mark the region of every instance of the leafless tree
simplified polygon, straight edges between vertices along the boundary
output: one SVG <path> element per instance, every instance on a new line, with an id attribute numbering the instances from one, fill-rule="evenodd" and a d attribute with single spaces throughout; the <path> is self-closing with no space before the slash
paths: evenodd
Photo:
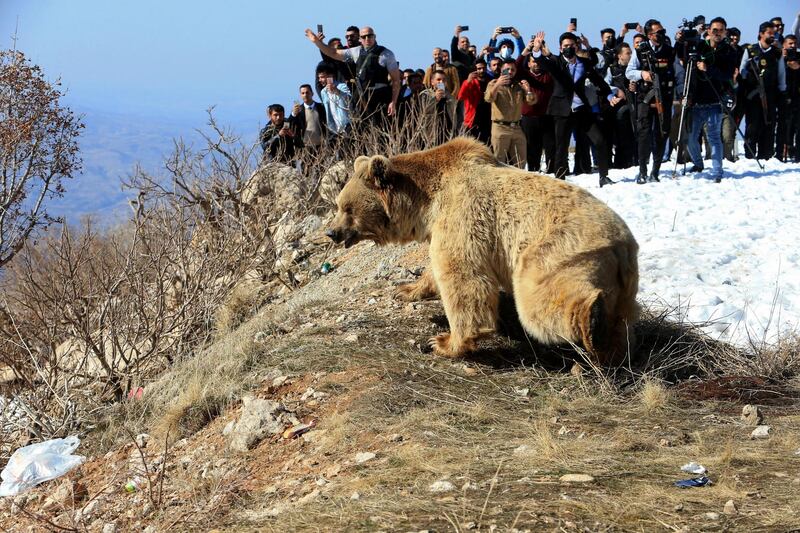
<path id="1" fill-rule="evenodd" d="M 19 251 L 28 239 L 56 221 L 47 211 L 47 202 L 64 194 L 63 181 L 80 172 L 82 162 L 78 150 L 77 138 L 83 125 L 70 109 L 61 105 L 60 100 L 63 95 L 58 82 L 48 83 L 39 67 L 30 63 L 21 52 L 13 50 L 0 51 L 0 173 L 0 268 L 7 264 Z"/>

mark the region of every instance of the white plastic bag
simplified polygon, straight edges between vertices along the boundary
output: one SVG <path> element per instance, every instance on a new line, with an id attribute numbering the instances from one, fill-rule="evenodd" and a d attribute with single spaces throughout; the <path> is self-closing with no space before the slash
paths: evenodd
<path id="1" fill-rule="evenodd" d="M 71 436 L 63 439 L 54 439 L 26 446 L 15 451 L 5 468 L 0 473 L 2 480 L 0 484 L 0 497 L 17 495 L 43 482 L 57 478 L 84 462 L 85 457 L 71 454 L 79 445 L 81 440 L 76 436 Z"/>

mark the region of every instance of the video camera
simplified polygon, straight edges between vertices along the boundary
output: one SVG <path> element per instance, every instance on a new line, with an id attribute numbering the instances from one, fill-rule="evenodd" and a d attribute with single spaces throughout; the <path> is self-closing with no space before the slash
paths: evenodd
<path id="1" fill-rule="evenodd" d="M 685 60 L 691 57 L 697 58 L 698 52 L 698 47 L 703 40 L 699 28 L 704 28 L 706 23 L 705 16 L 699 15 L 690 20 L 684 18 L 679 26 L 679 38 L 676 44 L 680 44 L 680 55 Z"/>

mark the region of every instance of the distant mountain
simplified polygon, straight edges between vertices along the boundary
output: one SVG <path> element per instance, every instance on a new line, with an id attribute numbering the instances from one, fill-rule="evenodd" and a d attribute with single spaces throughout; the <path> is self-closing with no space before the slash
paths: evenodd
<path id="1" fill-rule="evenodd" d="M 82 215 L 93 214 L 107 222 L 128 215 L 127 200 L 133 196 L 131 192 L 122 190 L 121 179 L 130 175 L 138 162 L 146 171 L 163 176 L 163 159 L 173 148 L 173 139 L 181 137 L 188 142 L 195 142 L 200 139 L 195 129 L 205 127 L 202 117 L 197 120 L 146 117 L 77 108 L 73 110 L 82 115 L 85 126 L 79 141 L 83 164 L 83 173 L 64 183 L 66 190 L 64 197 L 51 204 L 49 210 L 52 214 L 65 217 L 69 222 L 76 222 Z M 235 124 L 223 124 L 241 131 L 257 129 L 256 118 L 246 126 L 240 127 Z"/>

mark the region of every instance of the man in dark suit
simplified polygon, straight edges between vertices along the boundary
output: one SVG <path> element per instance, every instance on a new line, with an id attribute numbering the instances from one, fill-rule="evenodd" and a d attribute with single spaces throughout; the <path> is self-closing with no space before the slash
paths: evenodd
<path id="1" fill-rule="evenodd" d="M 561 56 L 553 56 L 544 42 L 544 32 L 539 32 L 535 37 L 531 50 L 534 58 L 543 57 L 541 64 L 543 70 L 549 73 L 553 79 L 553 91 L 548 107 L 548 114 L 553 117 L 555 129 L 555 147 L 554 166 L 557 179 L 563 179 L 569 170 L 568 161 L 568 150 L 572 133 L 576 131 L 583 132 L 596 147 L 600 177 L 599 182 L 601 186 L 615 183 L 608 178 L 608 157 L 605 140 L 586 94 L 586 81 L 590 81 L 598 91 L 598 98 L 605 98 L 610 92 L 610 88 L 595 68 L 597 61 L 596 57 L 589 57 L 577 48 L 578 38 L 573 34 L 568 32 L 561 35 L 559 41 Z"/>
<path id="2" fill-rule="evenodd" d="M 303 103 L 295 103 L 292 110 L 292 114 L 290 121 L 299 133 L 300 146 L 312 152 L 316 153 L 322 145 L 327 135 L 327 116 L 323 105 L 313 100 L 313 94 L 311 86 L 307 84 L 300 85 L 300 95 Z"/>

